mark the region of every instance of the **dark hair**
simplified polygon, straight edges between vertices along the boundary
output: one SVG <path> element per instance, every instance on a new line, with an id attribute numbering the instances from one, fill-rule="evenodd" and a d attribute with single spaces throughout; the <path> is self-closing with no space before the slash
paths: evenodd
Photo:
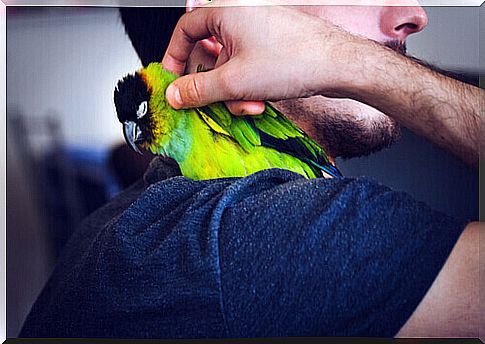
<path id="1" fill-rule="evenodd" d="M 171 37 L 174 29 L 179 19 L 185 12 L 185 7 L 123 7 L 118 10 L 120 10 L 121 20 L 125 28 L 127 34 L 144 67 L 153 62 L 161 62 L 162 59 Z"/>

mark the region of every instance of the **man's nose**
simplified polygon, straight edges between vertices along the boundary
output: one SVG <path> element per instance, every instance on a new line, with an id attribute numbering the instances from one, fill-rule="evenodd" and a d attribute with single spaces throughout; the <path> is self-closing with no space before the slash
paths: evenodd
<path id="1" fill-rule="evenodd" d="M 409 35 L 421 31 L 427 26 L 428 20 L 427 14 L 421 6 L 387 6 L 382 8 L 381 19 L 381 31 L 392 40 L 397 40 L 403 43 Z"/>

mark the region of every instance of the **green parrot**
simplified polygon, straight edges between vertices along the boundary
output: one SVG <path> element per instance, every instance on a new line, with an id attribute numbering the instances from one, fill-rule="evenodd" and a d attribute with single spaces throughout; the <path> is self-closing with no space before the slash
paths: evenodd
<path id="1" fill-rule="evenodd" d="M 339 170 L 330 162 L 326 153 L 319 145 L 279 111 L 266 102 L 265 111 L 261 115 L 233 116 L 222 102 L 192 109 L 174 110 L 165 99 L 165 91 L 169 84 L 175 80 L 177 76 L 163 69 L 160 63 L 152 63 L 139 70 L 133 75 L 128 75 L 118 82 L 114 92 L 114 101 L 119 121 L 123 124 L 123 131 L 125 139 L 131 148 L 141 154 L 140 147 L 159 155 L 170 157 L 177 162 L 183 175 L 188 178 L 198 180 L 233 177 L 243 177 L 264 169 L 277 168 L 286 169 L 300 174 L 307 178 L 330 177 L 342 176 Z M 202 71 L 199 65 L 198 72 Z"/>

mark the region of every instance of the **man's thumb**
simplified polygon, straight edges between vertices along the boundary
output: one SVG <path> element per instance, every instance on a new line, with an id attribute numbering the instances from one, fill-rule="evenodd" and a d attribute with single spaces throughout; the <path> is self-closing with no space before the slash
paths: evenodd
<path id="1" fill-rule="evenodd" d="M 222 100 L 224 100 L 224 96 L 223 91 L 220 86 L 220 78 L 217 69 L 206 72 L 193 73 L 179 78 L 169 85 L 166 91 L 166 96 L 167 100 L 172 107 L 176 109 L 195 107 L 202 106 Z"/>

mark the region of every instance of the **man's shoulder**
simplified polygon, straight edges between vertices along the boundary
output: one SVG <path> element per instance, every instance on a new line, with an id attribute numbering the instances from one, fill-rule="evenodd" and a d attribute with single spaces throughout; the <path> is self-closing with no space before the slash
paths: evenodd
<path id="1" fill-rule="evenodd" d="M 300 226 L 308 222 L 308 218 L 319 218 L 322 222 L 313 222 L 313 226 L 329 224 L 330 219 L 334 227 L 340 221 L 344 226 L 351 225 L 368 229 L 379 225 L 384 228 L 392 226 L 410 226 L 428 222 L 438 223 L 442 221 L 450 223 L 460 223 L 457 220 L 432 208 L 426 204 L 414 198 L 406 192 L 394 190 L 371 178 L 365 177 L 350 177 L 307 179 L 293 172 L 277 169 L 269 169 L 234 181 L 224 186 L 224 192 L 219 195 L 219 206 L 228 209 L 228 213 L 236 217 L 253 218 L 258 222 L 266 217 L 279 226 Z"/>
<path id="2" fill-rule="evenodd" d="M 408 213 L 417 215 L 425 213 L 439 217 L 440 213 L 404 192 L 394 190 L 369 177 L 348 177 L 307 179 L 296 173 L 281 169 L 270 169 L 261 171 L 242 178 L 226 178 L 195 181 L 173 173 L 167 173 L 159 168 L 159 164 L 154 164 L 145 175 L 144 183 L 141 182 L 127 190 L 87 219 L 84 223 L 91 227 L 102 226 L 115 220 L 124 225 L 134 221 L 144 222 L 151 217 L 158 219 L 162 216 L 177 213 L 180 217 L 198 213 L 212 214 L 214 212 L 221 213 L 227 211 L 235 215 L 258 216 L 265 213 L 269 216 L 278 216 L 297 223 L 300 214 L 320 212 L 333 217 L 344 215 L 348 221 L 351 213 L 357 216 L 375 214 L 382 218 L 391 218 Z"/>
<path id="3" fill-rule="evenodd" d="M 181 176 L 179 172 L 167 170 L 164 160 L 157 158 L 151 165 L 143 180 L 130 188 L 88 218 L 80 228 L 80 232 L 88 230 L 93 232 L 107 226 L 113 227 L 129 227 L 134 223 L 147 226 L 163 218 L 191 219 L 190 224 L 202 227 L 210 225 L 203 219 L 224 217 L 226 221 L 231 220 L 230 225 L 240 225 L 243 218 L 246 222 L 251 218 L 259 222 L 266 218 L 275 219 L 270 222 L 280 226 L 300 226 L 309 216 L 351 223 L 355 226 L 369 227 L 376 221 L 383 225 L 389 226 L 396 222 L 398 226 L 404 220 L 409 223 L 423 221 L 455 221 L 452 218 L 435 210 L 404 192 L 394 190 L 368 177 L 348 177 L 307 179 L 296 173 L 281 169 L 271 169 L 260 171 L 243 178 L 229 178 L 195 181 Z M 226 222 L 217 221 L 221 226 Z"/>

